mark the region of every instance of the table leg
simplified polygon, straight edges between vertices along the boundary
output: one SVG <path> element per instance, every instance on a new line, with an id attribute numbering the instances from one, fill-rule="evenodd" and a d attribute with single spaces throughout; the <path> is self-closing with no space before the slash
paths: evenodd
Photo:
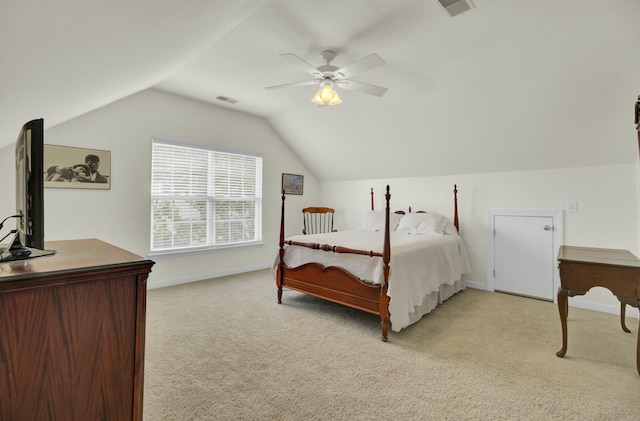
<path id="1" fill-rule="evenodd" d="M 637 369 L 639 376 L 640 374 L 640 322 L 639 325 L 638 335 L 637 344 Z"/>
<path id="2" fill-rule="evenodd" d="M 620 316 L 621 326 L 623 331 L 627 333 L 631 333 L 631 332 L 626 326 L 625 320 L 626 314 L 626 304 L 623 302 L 621 302 Z"/>
<path id="3" fill-rule="evenodd" d="M 557 351 L 556 355 L 561 358 L 565 356 L 567 348 L 567 327 L 568 305 L 568 290 L 564 289 L 560 287 L 557 294 L 558 306 L 559 314 L 561 323 L 562 331 L 562 340 L 563 342 L 561 350 Z"/>

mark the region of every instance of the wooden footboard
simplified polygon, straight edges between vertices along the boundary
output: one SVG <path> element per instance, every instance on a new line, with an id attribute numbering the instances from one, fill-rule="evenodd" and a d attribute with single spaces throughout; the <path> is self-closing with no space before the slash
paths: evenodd
<path id="1" fill-rule="evenodd" d="M 276 279 L 278 304 L 282 302 L 282 291 L 284 287 L 367 312 L 379 315 L 381 319 L 381 326 L 382 340 L 387 341 L 390 324 L 389 299 L 387 295 L 389 271 L 390 252 L 389 229 L 389 214 L 390 190 L 388 185 L 386 194 L 385 221 L 385 228 L 383 253 L 377 253 L 370 251 L 349 249 L 345 247 L 288 241 L 284 240 L 285 195 L 282 193 L 282 203 L 279 260 Z M 284 248 L 286 244 L 311 248 L 328 252 L 358 254 L 383 259 L 383 269 L 384 285 L 369 284 L 360 280 L 345 269 L 338 267 L 326 267 L 319 263 L 308 263 L 295 268 L 287 267 L 284 263 Z"/>
<path id="2" fill-rule="evenodd" d="M 347 305 L 374 314 L 380 314 L 380 302 L 381 286 L 368 284 L 359 280 L 350 273 L 339 267 L 325 267 L 318 263 L 308 263 L 298 267 L 292 268 L 283 265 L 278 268 L 282 271 L 278 276 L 283 286 L 321 298 L 338 303 Z"/>

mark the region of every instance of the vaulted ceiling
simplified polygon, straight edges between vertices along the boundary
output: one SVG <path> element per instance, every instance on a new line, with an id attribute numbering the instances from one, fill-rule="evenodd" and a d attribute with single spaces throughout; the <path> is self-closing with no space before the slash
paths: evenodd
<path id="1" fill-rule="evenodd" d="M 145 89 L 154 88 L 264 117 L 320 180 L 404 177 L 627 163 L 636 159 L 631 109 L 640 91 L 640 1 L 624 0 L 473 0 L 474 8 L 455 17 L 449 16 L 437 0 L 136 0 L 62 0 L 58 1 L 6 0 L 0 11 L 0 148 L 13 142 L 22 123 L 43 116 L 48 128 Z M 314 66 L 323 64 L 319 54 L 329 48 L 338 54 L 332 64 L 341 67 L 375 52 L 387 63 L 357 75 L 352 79 L 389 88 L 381 98 L 341 89 L 342 105 L 320 108 L 309 102 L 318 87 L 306 86 L 266 91 L 267 86 L 310 80 L 311 76 L 279 56 L 292 52 Z M 234 104 L 219 100 L 220 95 L 238 101 Z"/>

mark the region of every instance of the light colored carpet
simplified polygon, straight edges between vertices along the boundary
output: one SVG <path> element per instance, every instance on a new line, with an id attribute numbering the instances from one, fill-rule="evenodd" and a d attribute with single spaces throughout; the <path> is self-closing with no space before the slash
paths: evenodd
<path id="1" fill-rule="evenodd" d="M 633 334 L 622 332 L 618 316 L 570 307 L 568 351 L 564 360 L 554 355 L 561 346 L 561 331 L 557 307 L 551 303 L 509 295 L 469 289 L 457 294 L 417 323 L 397 333 L 390 331 L 388 344 L 380 340 L 379 317 L 290 291 L 284 292 L 283 305 L 277 305 L 275 282 L 267 270 L 148 291 L 144 398 L 144 420 L 603 420 L 640 420 L 640 378 L 635 367 L 638 321 L 630 318 L 627 322 Z"/>

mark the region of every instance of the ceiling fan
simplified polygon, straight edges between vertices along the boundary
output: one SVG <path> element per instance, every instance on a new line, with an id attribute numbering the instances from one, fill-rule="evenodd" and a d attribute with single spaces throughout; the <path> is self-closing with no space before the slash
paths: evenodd
<path id="1" fill-rule="evenodd" d="M 314 97 L 311 101 L 320 105 L 336 105 L 342 102 L 338 94 L 335 90 L 335 87 L 355 91 L 366 94 L 381 97 L 387 90 L 387 88 L 366 83 L 354 81 L 349 79 L 354 75 L 383 65 L 386 62 L 376 54 L 371 54 L 359 60 L 341 68 L 330 64 L 336 57 L 336 53 L 331 50 L 326 50 L 321 53 L 321 58 L 326 63 L 316 68 L 298 56 L 292 53 L 287 53 L 279 55 L 291 63 L 313 76 L 313 80 L 266 87 L 266 89 L 276 89 L 297 86 L 305 86 L 319 84 L 320 88 Z"/>

